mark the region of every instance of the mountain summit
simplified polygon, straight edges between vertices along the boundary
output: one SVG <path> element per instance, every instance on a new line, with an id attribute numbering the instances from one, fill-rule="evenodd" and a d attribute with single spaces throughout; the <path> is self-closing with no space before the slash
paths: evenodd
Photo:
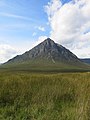
<path id="1" fill-rule="evenodd" d="M 32 65 L 35 69 L 35 67 L 39 68 L 37 67 L 42 67 L 42 69 L 44 65 L 44 67 L 46 66 L 50 66 L 50 67 L 54 66 L 54 68 L 56 67 L 60 68 L 62 65 L 62 68 L 66 66 L 76 66 L 74 67 L 79 66 L 77 67 L 84 65 L 83 61 L 82 63 L 81 60 L 79 58 L 70 51 L 61 45 L 60 45 L 56 43 L 52 40 L 49 38 L 46 39 L 42 42 L 30 50 L 21 55 L 17 55 L 17 56 L 11 59 L 6 63 L 4 64 L 18 64 L 16 65 L 23 64 L 27 64 L 31 67 Z"/>
<path id="2" fill-rule="evenodd" d="M 64 61 L 69 62 L 76 62 L 80 60 L 74 55 L 74 54 L 64 47 L 56 43 L 52 40 L 49 38 L 46 39 L 41 43 L 32 49 L 28 51 L 21 55 L 19 55 L 15 57 L 14 58 L 9 60 L 8 63 L 11 62 L 24 62 L 32 60 L 36 60 L 35 61 L 39 59 L 43 60 L 41 59 L 52 61 L 53 63 L 61 61 L 62 62 L 66 62 Z"/>

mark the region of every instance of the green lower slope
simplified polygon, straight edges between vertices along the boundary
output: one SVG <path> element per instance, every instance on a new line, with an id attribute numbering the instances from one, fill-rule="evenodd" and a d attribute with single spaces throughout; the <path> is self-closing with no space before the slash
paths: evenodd
<path id="1" fill-rule="evenodd" d="M 81 71 L 88 71 L 90 70 L 90 66 L 86 64 L 83 64 L 85 63 L 79 61 L 77 62 L 70 62 L 62 61 L 64 62 L 60 61 L 61 62 L 57 61 L 57 62 L 45 59 L 41 60 L 43 59 L 37 59 L 39 60 L 35 60 L 23 62 L 20 63 L 20 62 L 13 63 L 15 62 L 11 63 L 7 63 L 2 65 L 1 66 L 0 68 L 4 70 L 9 70 L 7 69 L 14 70 L 22 70 L 20 71 L 24 70 L 23 71 L 27 70 L 29 71 L 44 72 L 48 72 L 46 71 L 55 72 L 67 72 L 72 71 L 70 72 Z"/>

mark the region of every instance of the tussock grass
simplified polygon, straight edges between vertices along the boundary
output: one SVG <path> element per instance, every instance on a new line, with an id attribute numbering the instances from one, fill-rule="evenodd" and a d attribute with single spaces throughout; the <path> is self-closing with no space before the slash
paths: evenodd
<path id="1" fill-rule="evenodd" d="M 69 73 L 47 74 L 24 72 L 0 72 L 0 120 L 90 120 L 90 73 Z"/>

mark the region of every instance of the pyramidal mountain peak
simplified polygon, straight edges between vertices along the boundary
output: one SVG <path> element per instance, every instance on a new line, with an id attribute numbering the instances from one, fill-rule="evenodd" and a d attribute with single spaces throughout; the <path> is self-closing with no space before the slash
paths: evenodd
<path id="1" fill-rule="evenodd" d="M 7 63 L 20 63 L 28 61 L 30 62 L 31 61 L 35 62 L 33 61 L 40 61 L 42 60 L 43 62 L 50 61 L 55 64 L 55 63 L 59 62 L 57 63 L 63 62 L 72 64 L 75 63 L 80 62 L 79 58 L 70 51 L 61 45 L 60 45 L 56 43 L 52 40 L 49 38 L 46 39 L 42 42 L 30 50 L 21 55 L 17 55 L 17 56 L 9 60 Z"/>
<path id="2" fill-rule="evenodd" d="M 49 46 L 50 47 L 56 44 L 55 43 L 55 42 L 49 38 L 45 39 L 42 43 L 39 44 L 43 44 L 45 46 Z"/>
<path id="3" fill-rule="evenodd" d="M 50 71 L 55 70 L 55 71 L 64 69 L 65 70 L 70 69 L 68 70 L 77 69 L 83 69 L 81 68 L 87 69 L 88 67 L 88 65 L 87 65 L 83 62 L 74 54 L 72 52 L 61 45 L 53 41 L 52 39 L 48 38 L 46 39 L 42 42 L 33 48 L 31 50 L 27 51 L 21 55 L 17 55 L 17 56 L 9 60 L 5 63 L 4 62 L 4 66 L 9 66 L 16 69 L 23 69 L 21 68 L 25 69 L 23 70 L 28 69 L 37 71 L 42 70 L 40 71 L 47 70 L 45 71 L 50 70 Z M 90 66 L 89 67 L 90 69 Z"/>

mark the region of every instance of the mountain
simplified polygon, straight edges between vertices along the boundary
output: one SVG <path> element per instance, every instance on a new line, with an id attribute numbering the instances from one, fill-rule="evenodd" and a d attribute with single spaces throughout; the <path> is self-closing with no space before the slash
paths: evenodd
<path id="1" fill-rule="evenodd" d="M 90 58 L 84 58 L 86 59 L 81 59 L 81 61 L 86 62 L 84 63 L 90 64 Z"/>
<path id="2" fill-rule="evenodd" d="M 42 70 L 53 69 L 74 69 L 87 67 L 87 65 L 86 65 L 75 55 L 70 51 L 61 45 L 60 45 L 56 43 L 52 40 L 49 38 L 46 39 L 42 42 L 30 50 L 21 55 L 18 55 L 15 57 L 6 62 L 4 65 L 9 66 L 14 66 L 14 70 L 17 66 L 18 68 L 29 69 L 35 69 L 39 70 L 38 69 Z"/>
<path id="3" fill-rule="evenodd" d="M 7 63 L 22 62 L 33 60 L 37 61 L 35 60 L 39 59 L 46 59 L 50 61 L 52 61 L 52 63 L 59 62 L 57 61 L 65 62 L 63 61 L 68 62 L 80 62 L 80 61 L 74 54 L 64 47 L 56 43 L 52 40 L 49 38 L 48 38 L 41 43 L 29 51 L 25 52 L 24 54 L 20 55 L 17 56 L 12 59 L 10 59 Z"/>

